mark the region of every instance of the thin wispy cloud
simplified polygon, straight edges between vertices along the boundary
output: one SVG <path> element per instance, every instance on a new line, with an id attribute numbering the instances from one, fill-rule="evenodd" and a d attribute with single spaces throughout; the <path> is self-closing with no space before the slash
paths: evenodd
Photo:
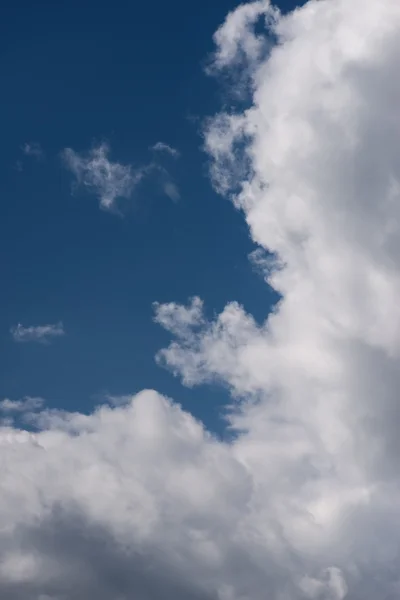
<path id="1" fill-rule="evenodd" d="M 161 185 L 162 192 L 174 202 L 178 202 L 180 200 L 181 196 L 179 188 L 172 178 L 168 170 L 164 167 L 156 163 L 153 163 L 155 180 L 157 180 Z"/>
<path id="2" fill-rule="evenodd" d="M 43 399 L 39 397 L 35 397 L 25 396 L 24 398 L 17 400 L 13 400 L 6 398 L 0 401 L 0 426 L 11 428 L 20 425 L 30 425 L 35 423 L 35 416 L 37 412 L 42 413 L 45 403 Z"/>
<path id="3" fill-rule="evenodd" d="M 22 399 L 18 400 L 11 400 L 7 398 L 3 399 L 0 403 L 0 411 L 4 413 L 22 413 L 28 411 L 33 411 L 38 410 L 42 408 L 44 404 L 44 400 L 39 397 L 31 397 L 27 396 Z"/>
<path id="4" fill-rule="evenodd" d="M 151 150 L 158 152 L 166 153 L 175 158 L 179 158 L 180 157 L 180 153 L 178 150 L 171 146 L 163 142 L 159 141 L 151 147 Z"/>
<path id="5" fill-rule="evenodd" d="M 165 183 L 163 187 L 164 191 L 164 192 L 173 202 L 177 202 L 179 201 L 181 196 L 180 195 L 179 189 L 175 183 L 170 180 Z"/>
<path id="6" fill-rule="evenodd" d="M 70 148 L 65 149 L 62 154 L 66 166 L 72 172 L 76 179 L 76 183 L 87 188 L 98 197 L 101 208 L 108 210 L 116 210 L 118 199 L 124 198 L 126 199 L 130 198 L 135 188 L 143 178 L 150 171 L 148 166 L 136 169 L 130 165 L 113 162 L 109 159 L 110 148 L 107 143 L 103 143 L 92 149 L 89 153 L 83 154 L 78 153 Z"/>
<path id="7" fill-rule="evenodd" d="M 60 323 L 32 326 L 23 326 L 22 324 L 18 324 L 10 329 L 10 332 L 14 341 L 20 343 L 31 342 L 35 342 L 48 344 L 54 339 L 65 335 L 65 331 L 62 322 L 58 322 Z"/>
<path id="8" fill-rule="evenodd" d="M 76 181 L 76 185 L 85 187 L 98 197 L 101 208 L 114 212 L 119 212 L 118 203 L 119 199 L 128 199 L 132 197 L 137 186 L 145 180 L 151 182 L 152 179 L 160 184 L 163 191 L 170 199 L 176 202 L 181 198 L 178 187 L 173 181 L 167 169 L 154 161 L 134 168 L 132 165 L 113 162 L 109 159 L 110 149 L 107 143 L 103 143 L 86 154 L 80 154 L 69 148 L 65 149 L 62 154 L 65 165 L 74 174 Z"/>
<path id="9" fill-rule="evenodd" d="M 22 149 L 23 153 L 27 156 L 33 157 L 39 160 L 44 158 L 44 154 L 43 150 L 41 146 L 38 142 L 26 142 L 22 147 Z"/>

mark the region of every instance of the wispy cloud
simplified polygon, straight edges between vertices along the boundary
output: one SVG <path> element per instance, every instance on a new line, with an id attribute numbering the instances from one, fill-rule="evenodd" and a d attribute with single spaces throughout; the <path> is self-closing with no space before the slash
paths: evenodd
<path id="1" fill-rule="evenodd" d="M 173 180 L 171 175 L 167 169 L 159 164 L 153 163 L 154 169 L 157 174 L 158 179 L 161 183 L 161 187 L 164 194 L 170 198 L 174 202 L 178 202 L 181 196 L 179 189 L 177 185 Z"/>
<path id="2" fill-rule="evenodd" d="M 17 400 L 13 400 L 6 398 L 0 401 L 0 427 L 14 427 L 17 421 L 21 424 L 35 424 L 36 414 L 37 412 L 42 413 L 45 402 L 42 398 L 38 397 L 25 396 L 24 398 Z"/>
<path id="3" fill-rule="evenodd" d="M 159 141 L 151 147 L 151 150 L 158 152 L 163 152 L 168 154 L 175 158 L 179 158 L 180 157 L 180 153 L 178 150 L 171 146 L 163 142 Z"/>
<path id="4" fill-rule="evenodd" d="M 112 162 L 109 158 L 110 149 L 107 143 L 103 143 L 84 154 L 77 153 L 72 148 L 66 148 L 62 154 L 65 164 L 75 177 L 77 185 L 86 187 L 98 197 L 101 208 L 114 212 L 119 212 L 117 205 L 119 199 L 130 199 L 137 185 L 145 179 L 154 178 L 159 185 L 161 179 L 161 188 L 168 197 L 175 202 L 180 199 L 180 193 L 177 185 L 173 181 L 168 171 L 155 161 L 135 168 L 131 165 Z M 166 151 L 170 153 L 177 153 L 177 151 L 159 142 L 153 149 Z"/>
<path id="5" fill-rule="evenodd" d="M 25 327 L 21 323 L 11 328 L 10 332 L 15 342 L 30 342 L 49 343 L 54 338 L 63 336 L 65 333 L 62 322 L 59 323 L 34 326 L 29 326 Z"/>
<path id="6" fill-rule="evenodd" d="M 178 202 L 180 199 L 180 194 L 179 190 L 177 186 L 174 182 L 170 181 L 169 181 L 164 184 L 164 193 L 174 202 Z"/>
<path id="7" fill-rule="evenodd" d="M 39 160 L 40 159 L 44 158 L 44 154 L 43 150 L 41 146 L 38 142 L 27 142 L 22 146 L 22 150 L 25 155 L 33 157 Z"/>
<path id="8" fill-rule="evenodd" d="M 32 411 L 37 410 L 42 408 L 44 404 L 44 400 L 39 397 L 33 397 L 27 396 L 22 399 L 18 400 L 11 400 L 6 398 L 0 402 L 0 411 L 4 413 L 22 413 L 28 411 Z"/>
<path id="9" fill-rule="evenodd" d="M 110 150 L 108 144 L 103 143 L 86 154 L 79 154 L 70 148 L 66 148 L 62 154 L 65 163 L 67 167 L 76 177 L 77 184 L 85 186 L 98 196 L 102 208 L 108 210 L 116 210 L 116 203 L 118 199 L 130 197 L 135 187 L 143 178 L 148 172 L 149 166 L 133 169 L 131 165 L 126 165 L 116 162 L 112 162 L 108 157 Z"/>

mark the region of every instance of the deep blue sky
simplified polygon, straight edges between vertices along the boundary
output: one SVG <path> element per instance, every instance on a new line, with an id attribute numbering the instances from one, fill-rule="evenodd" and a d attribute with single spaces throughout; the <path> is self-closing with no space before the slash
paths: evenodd
<path id="1" fill-rule="evenodd" d="M 127 394 L 150 386 L 172 397 L 217 430 L 217 414 L 226 397 L 223 391 L 204 388 L 186 391 L 172 375 L 156 366 L 153 355 L 171 339 L 152 319 L 152 301 L 185 301 L 194 294 L 204 298 L 208 314 L 220 311 L 228 301 L 237 300 L 259 320 L 267 314 L 273 297 L 246 257 L 254 249 L 242 216 L 212 190 L 206 175 L 206 158 L 201 151 L 200 119 L 219 110 L 221 99 L 217 84 L 205 76 L 201 67 L 212 49 L 212 34 L 236 3 L 230 0 L 195 2 L 154 0 L 147 3 L 114 1 L 106 3 L 74 0 L 67 3 L 22 1 L 3 7 L 0 28 L 0 78 L 2 94 L 0 153 L 0 250 L 1 254 L 0 339 L 2 360 L 0 366 L 0 397 L 43 396 L 51 406 L 88 411 L 102 393 Z M 150 158 L 148 146 L 160 140 L 180 149 L 181 160 L 167 164 L 181 190 L 182 200 L 176 205 L 147 185 L 132 197 L 132 207 L 123 220 L 99 209 L 96 197 L 80 193 L 71 196 L 71 176 L 61 163 L 60 152 L 67 146 L 81 152 L 90 148 L 94 141 L 109 140 L 114 160 L 136 164 L 146 163 Z M 49 346 L 13 343 L 8 329 L 14 324 L 35 325 L 63 321 L 67 335 Z M 22 144 L 39 141 L 47 157 L 42 162 L 22 155 Z"/>

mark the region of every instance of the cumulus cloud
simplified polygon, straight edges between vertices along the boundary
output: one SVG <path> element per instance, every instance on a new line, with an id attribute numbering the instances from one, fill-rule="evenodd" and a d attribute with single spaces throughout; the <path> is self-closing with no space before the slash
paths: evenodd
<path id="1" fill-rule="evenodd" d="M 58 322 L 60 323 L 32 326 L 28 326 L 26 327 L 21 324 L 11 328 L 10 332 L 15 342 L 32 342 L 49 343 L 54 338 L 62 336 L 65 334 L 64 328 L 62 322 Z"/>
<path id="2" fill-rule="evenodd" d="M 212 439 L 192 417 L 153 391 L 140 393 L 127 404 L 113 408 L 103 406 L 90 416 L 66 413 L 64 417 L 43 411 L 42 430 L 36 434 L 3 427 L 0 436 L 2 467 L 1 489 L 0 590 L 3 599 L 38 598 L 41 593 L 56 598 L 84 599 L 88 596 L 107 599 L 137 597 L 149 600 L 166 597 L 198 599 L 214 598 L 217 588 L 228 599 L 233 578 L 249 586 L 252 577 L 264 578 L 261 566 L 251 564 L 239 539 L 235 541 L 244 508 L 251 492 L 251 482 L 245 469 L 226 446 Z"/>
<path id="3" fill-rule="evenodd" d="M 167 144 L 163 142 L 159 141 L 150 148 L 154 151 L 166 153 L 173 157 L 174 158 L 179 158 L 180 154 L 178 150 Z"/>
<path id="4" fill-rule="evenodd" d="M 281 300 L 261 326 L 234 301 L 213 320 L 206 320 L 201 299 L 193 298 L 186 307 L 173 303 L 155 305 L 155 319 L 176 338 L 157 358 L 190 385 L 215 381 L 229 387 L 235 400 L 227 414 L 232 441 L 218 441 L 181 408 L 151 390 L 87 415 L 46 409 L 36 411 L 30 432 L 9 425 L 0 428 L 0 596 L 6 600 L 29 598 L 122 600 L 129 597 L 236 600 L 393 600 L 399 597 L 400 522 L 399 427 L 400 282 L 398 229 L 400 220 L 399 107 L 400 5 L 396 0 L 315 0 L 282 17 L 265 2 L 254 2 L 229 15 L 216 36 L 215 69 L 247 69 L 253 104 L 243 112 L 222 114 L 209 122 L 204 141 L 212 161 L 212 180 L 242 211 L 260 251 L 255 258 Z M 259 17 L 265 19 L 267 40 L 277 39 L 276 48 L 264 53 L 259 31 Z"/>
<path id="5" fill-rule="evenodd" d="M 396 528 L 390 532 L 390 523 L 396 522 L 400 479 L 397 464 L 400 411 L 398 402 L 400 337 L 398 231 L 399 227 L 400 187 L 398 108 L 400 89 L 395 73 L 399 57 L 400 6 L 391 0 L 367 3 L 330 0 L 310 3 L 282 18 L 265 1 L 244 5 L 229 16 L 216 35 L 215 70 L 244 67 L 251 78 L 252 104 L 246 111 L 222 113 L 208 123 L 204 142 L 211 158 L 213 184 L 242 210 L 259 250 L 252 258 L 282 299 L 261 327 L 237 303 L 230 303 L 214 321 L 207 322 L 201 312 L 192 324 L 193 305 L 169 307 L 168 328 L 177 339 L 157 357 L 188 385 L 214 381 L 228 385 L 238 401 L 227 418 L 237 437 L 235 448 L 252 472 L 268 514 L 278 523 L 291 551 L 324 570 L 325 576 L 307 573 L 300 587 L 310 598 L 396 598 L 400 592 L 399 579 L 395 567 L 400 557 L 400 535 Z M 260 35 L 251 28 L 261 15 L 268 29 L 267 40 L 277 38 L 277 45 L 267 56 Z"/>

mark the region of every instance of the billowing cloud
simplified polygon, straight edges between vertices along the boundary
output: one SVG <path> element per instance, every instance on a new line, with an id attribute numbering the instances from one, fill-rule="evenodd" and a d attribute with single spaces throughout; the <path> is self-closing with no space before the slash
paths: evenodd
<path id="1" fill-rule="evenodd" d="M 198 599 L 214 598 L 217 589 L 228 598 L 232 578 L 249 586 L 252 577 L 263 578 L 262 569 L 250 561 L 240 541 L 240 524 L 250 497 L 252 484 L 244 467 L 233 455 L 230 448 L 212 439 L 193 418 L 154 392 L 148 391 L 140 394 L 127 404 L 112 408 L 105 406 L 88 416 L 43 410 L 40 416 L 41 431 L 35 434 L 4 427 L 0 435 L 2 466 L 0 505 L 0 593 L 4 600 L 41 597 L 85 599 L 89 596 L 104 599 L 139 597 L 150 600 L 167 597 Z"/>
<path id="2" fill-rule="evenodd" d="M 310 3 L 282 18 L 265 1 L 243 5 L 227 19 L 215 36 L 217 47 L 213 69 L 246 69 L 253 100 L 247 111 L 221 113 L 208 124 L 204 141 L 212 161 L 212 178 L 217 189 L 229 195 L 245 217 L 255 242 L 261 247 L 253 259 L 282 299 L 261 327 L 237 303 L 230 303 L 214 321 L 207 322 L 201 311 L 193 316 L 193 305 L 168 307 L 168 328 L 177 339 L 157 357 L 188 385 L 213 381 L 228 385 L 237 402 L 227 418 L 237 437 L 235 448 L 252 472 L 266 519 L 272 515 L 295 557 L 310 560 L 301 589 L 310 598 L 398 598 L 400 581 L 395 569 L 400 557 L 400 532 L 389 524 L 397 522 L 400 475 L 397 462 L 400 418 L 398 361 L 400 353 L 400 273 L 398 236 L 400 209 L 400 128 L 397 123 L 400 88 L 395 74 L 399 56 L 400 5 L 389 0 L 366 3 L 330 0 Z M 268 44 L 251 27 L 263 15 L 272 38 L 279 43 L 269 54 Z M 325 579 L 309 571 L 325 569 Z M 259 509 L 259 530 L 265 531 Z"/>
<path id="3" fill-rule="evenodd" d="M 180 154 L 178 150 L 167 144 L 163 142 L 159 141 L 151 147 L 151 149 L 157 152 L 163 152 L 168 154 L 174 158 L 179 158 Z"/>
<path id="4" fill-rule="evenodd" d="M 54 338 L 62 336 L 65 334 L 64 328 L 62 322 L 54 324 L 39 325 L 33 326 L 23 326 L 22 324 L 12 327 L 10 331 L 15 342 L 32 342 L 49 343 Z"/>
<path id="5" fill-rule="evenodd" d="M 216 440 L 184 410 L 152 391 L 143 392 L 130 400 L 99 408 L 89 415 L 44 409 L 34 412 L 29 432 L 8 425 L 0 428 L 0 596 L 6 600 L 31 598 L 120 600 L 133 597 L 151 600 L 163 598 L 237 600 L 394 600 L 400 596 L 400 509 L 399 438 L 400 270 L 397 232 L 400 224 L 399 104 L 400 4 L 394 0 L 313 0 L 283 18 L 264 1 L 244 5 L 229 16 L 216 35 L 215 71 L 232 68 L 233 76 L 243 68 L 250 79 L 252 106 L 239 113 L 220 114 L 208 124 L 205 140 L 211 159 L 213 183 L 239 206 L 261 251 L 255 258 L 281 300 L 261 326 L 236 303 L 230 303 L 212 322 L 207 320 L 198 297 L 185 306 L 155 304 L 156 320 L 176 338 L 158 357 L 189 385 L 213 381 L 228 386 L 234 399 L 226 417 L 232 433 L 230 443 Z M 276 46 L 271 52 L 251 27 L 262 17 Z"/>

